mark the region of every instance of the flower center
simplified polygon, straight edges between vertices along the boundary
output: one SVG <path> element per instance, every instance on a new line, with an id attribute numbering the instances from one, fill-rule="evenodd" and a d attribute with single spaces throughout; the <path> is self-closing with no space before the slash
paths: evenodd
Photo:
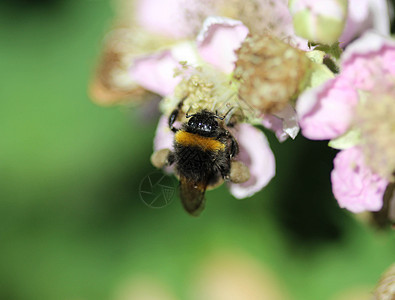
<path id="1" fill-rule="evenodd" d="M 395 90 L 393 87 L 392 90 L 383 94 L 373 93 L 359 104 L 354 122 L 361 132 L 362 147 L 367 165 L 376 173 L 390 181 L 394 181 L 395 161 L 395 99 L 393 95 L 395 95 Z"/>
<path id="2" fill-rule="evenodd" d="M 235 77 L 241 80 L 240 91 L 240 96 L 253 106 L 263 113 L 274 113 L 281 110 L 292 100 L 296 97 L 300 90 L 301 85 L 305 80 L 310 61 L 303 52 L 276 38 L 269 35 L 250 35 L 243 43 L 240 49 L 236 51 L 238 58 L 236 62 Z"/>

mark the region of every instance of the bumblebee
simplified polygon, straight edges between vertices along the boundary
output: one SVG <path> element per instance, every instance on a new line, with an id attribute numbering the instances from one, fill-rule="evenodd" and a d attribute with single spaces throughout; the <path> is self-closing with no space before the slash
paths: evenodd
<path id="1" fill-rule="evenodd" d="M 211 111 L 205 110 L 190 115 L 186 112 L 187 121 L 178 130 L 173 126 L 178 117 L 180 109 L 180 105 L 171 114 L 168 120 L 168 124 L 171 130 L 175 133 L 174 140 L 174 151 L 169 153 L 167 159 L 167 165 L 175 165 L 175 172 L 179 176 L 180 184 L 180 196 L 183 206 L 188 213 L 195 216 L 199 215 L 204 208 L 205 204 L 205 192 L 208 186 L 214 186 L 220 183 L 224 180 L 229 180 L 232 160 L 239 152 L 237 141 L 226 128 L 224 120 L 226 116 L 221 117 Z"/>

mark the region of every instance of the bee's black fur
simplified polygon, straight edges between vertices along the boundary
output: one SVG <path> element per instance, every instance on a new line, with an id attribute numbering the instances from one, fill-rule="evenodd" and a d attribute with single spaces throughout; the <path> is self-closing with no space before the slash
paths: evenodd
<path id="1" fill-rule="evenodd" d="M 210 111 L 204 110 L 191 116 L 188 122 L 182 125 L 181 130 L 202 136 L 214 138 L 225 145 L 225 149 L 217 152 L 213 151 L 205 151 L 199 147 L 185 146 L 175 142 L 174 147 L 174 151 L 168 160 L 171 163 L 175 162 L 177 172 L 188 179 L 195 182 L 206 182 L 210 185 L 216 183 L 221 177 L 227 179 L 229 175 L 231 158 L 238 154 L 238 146 L 236 141 L 232 135 L 226 129 L 219 125 L 217 121 L 218 116 Z M 176 119 L 177 112 L 170 115 L 169 124 L 172 129 L 171 121 Z"/>

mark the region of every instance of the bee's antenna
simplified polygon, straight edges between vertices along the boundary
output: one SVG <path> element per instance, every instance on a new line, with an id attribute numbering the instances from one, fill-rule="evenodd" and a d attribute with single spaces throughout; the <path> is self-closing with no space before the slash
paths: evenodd
<path id="1" fill-rule="evenodd" d="M 186 113 L 186 118 L 189 118 L 193 116 L 193 114 L 191 115 L 189 115 L 189 113 L 191 109 L 191 107 L 189 107 L 188 111 Z"/>
<path id="2" fill-rule="evenodd" d="M 234 107 L 231 107 L 224 116 L 224 118 L 232 111 Z"/>
<path id="3" fill-rule="evenodd" d="M 226 113 L 225 115 L 221 117 L 217 115 L 217 111 L 216 114 L 216 116 L 215 117 L 221 120 L 224 120 L 227 116 L 233 109 L 235 107 L 231 107 Z"/>
<path id="4" fill-rule="evenodd" d="M 228 125 L 229 125 L 230 120 L 233 115 L 234 114 L 227 114 L 227 118 L 225 120 L 225 124 Z"/>

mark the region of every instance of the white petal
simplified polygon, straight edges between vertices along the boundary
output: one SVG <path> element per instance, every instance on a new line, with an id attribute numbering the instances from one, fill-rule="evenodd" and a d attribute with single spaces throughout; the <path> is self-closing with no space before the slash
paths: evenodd
<path id="1" fill-rule="evenodd" d="M 293 139 L 295 139 L 300 129 L 298 124 L 298 120 L 296 112 L 294 108 L 289 104 L 283 109 L 283 110 L 275 114 L 283 121 L 283 131 L 287 134 Z"/>
<path id="2" fill-rule="evenodd" d="M 162 115 L 158 123 L 158 124 L 155 135 L 154 142 L 154 151 L 157 151 L 163 149 L 173 149 L 173 144 L 174 134 L 170 129 L 168 125 L 168 117 L 164 115 Z"/>

